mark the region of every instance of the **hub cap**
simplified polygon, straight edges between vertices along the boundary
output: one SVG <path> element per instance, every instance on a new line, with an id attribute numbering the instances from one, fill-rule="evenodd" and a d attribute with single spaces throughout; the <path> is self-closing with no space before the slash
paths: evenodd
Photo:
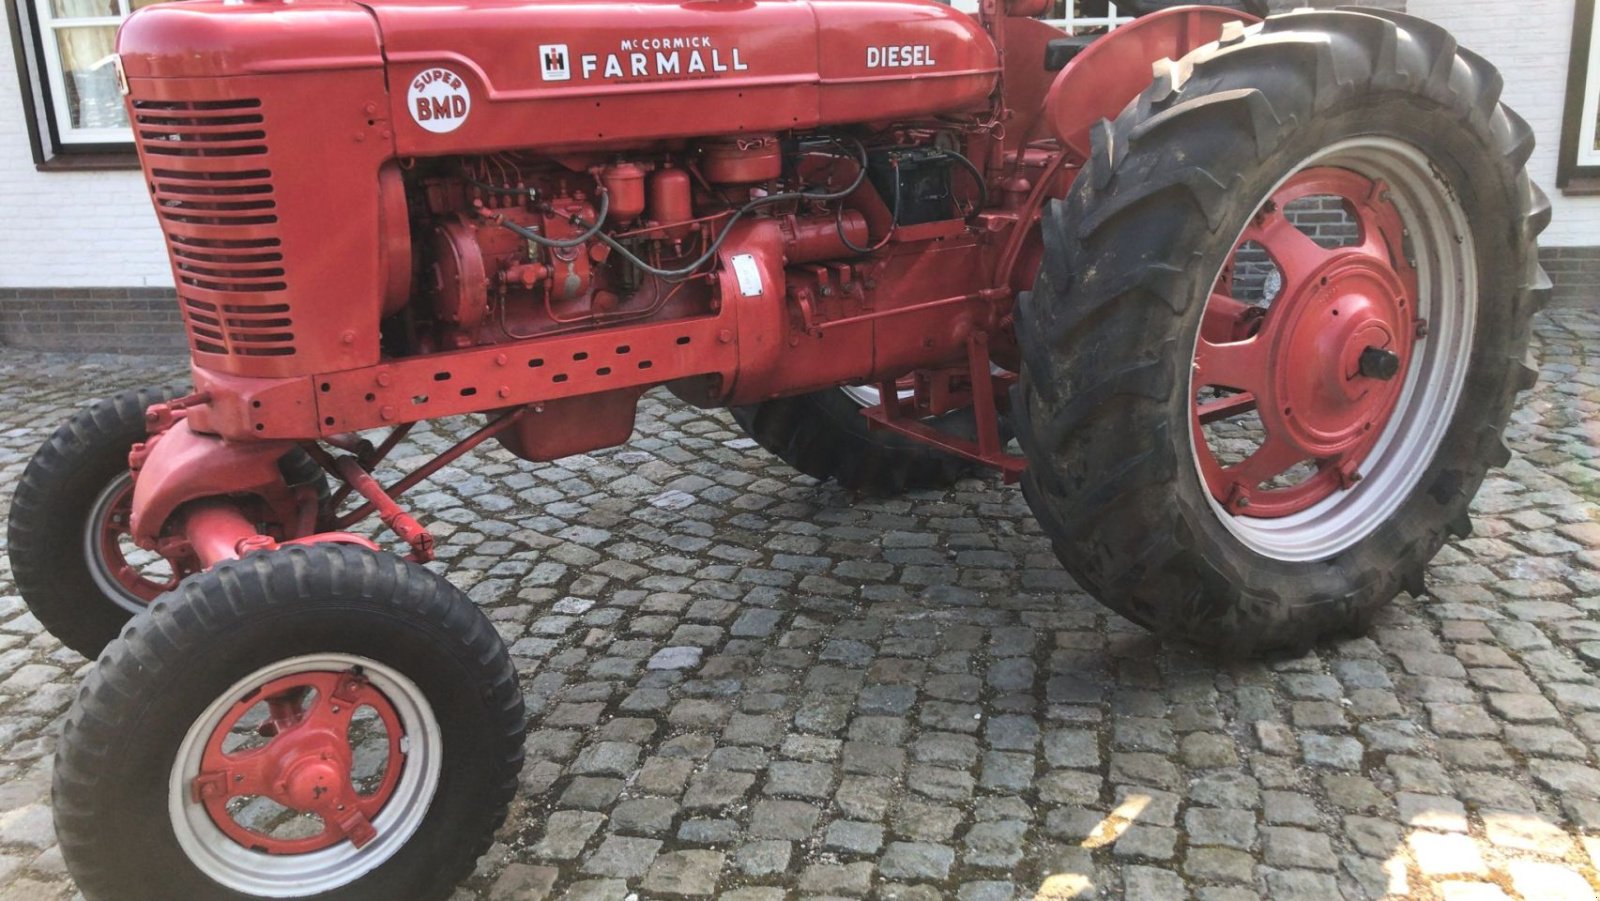
<path id="1" fill-rule="evenodd" d="M 425 698 L 409 679 L 373 661 L 347 655 L 299 657 L 258 671 L 217 699 L 191 727 L 181 747 L 170 780 L 169 809 L 180 844 L 202 871 L 222 885 L 250 894 L 289 898 L 345 886 L 395 853 L 417 828 L 437 785 L 440 757 L 437 727 Z"/>
<path id="2" fill-rule="evenodd" d="M 1422 475 L 1447 427 L 1464 379 L 1476 304 L 1471 238 L 1458 202 L 1417 150 L 1387 139 L 1368 138 L 1342 144 L 1314 157 L 1280 183 L 1240 234 L 1233 258 L 1247 249 L 1270 260 L 1281 281 L 1264 307 L 1233 297 L 1234 267 L 1225 267 L 1207 304 L 1194 352 L 1192 433 L 1196 464 L 1213 504 L 1231 530 L 1258 552 L 1288 560 L 1318 559 L 1355 543 L 1389 516 Z M 1290 205 L 1314 198 L 1322 220 L 1342 219 L 1352 233 L 1337 246 L 1315 240 L 1295 224 Z M 1220 422 L 1248 433 L 1252 446 L 1242 450 L 1208 438 L 1208 428 Z"/>

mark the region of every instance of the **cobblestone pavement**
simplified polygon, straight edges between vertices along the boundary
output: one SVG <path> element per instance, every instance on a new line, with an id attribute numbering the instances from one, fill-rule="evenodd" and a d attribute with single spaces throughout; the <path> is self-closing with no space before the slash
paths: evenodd
<path id="1" fill-rule="evenodd" d="M 497 842 L 457 898 L 649 898 L 717 893 L 741 901 L 808 896 L 987 899 L 1078 896 L 1223 899 L 1377 897 L 1591 899 L 1600 883 L 1600 682 L 1600 507 L 1596 493 L 1600 389 L 1600 313 L 1558 312 L 1538 320 L 1543 379 L 1517 412 L 1509 441 L 1520 454 L 1483 486 L 1474 537 L 1447 547 L 1428 572 L 1428 596 L 1397 601 L 1371 635 L 1291 660 L 1231 664 L 1158 641 L 1099 607 L 1062 575 L 1017 491 L 989 479 L 888 501 L 862 501 L 793 474 L 737 432 L 726 416 L 648 399 L 629 447 L 534 467 L 496 449 L 442 473 L 413 499 L 432 518 L 451 577 L 490 613 L 520 665 L 531 714 L 522 792 Z M 59 722 L 88 664 L 43 633 L 17 596 L 1 597 L 0 614 L 0 899 L 70 896 L 50 824 L 47 771 Z M 69 359 L 0 353 L 0 461 L 9 487 L 38 443 L 78 402 L 123 386 L 183 377 L 169 361 Z M 421 432 L 402 458 L 444 446 L 444 432 Z M 11 590 L 9 564 L 0 564 L 0 594 Z"/>

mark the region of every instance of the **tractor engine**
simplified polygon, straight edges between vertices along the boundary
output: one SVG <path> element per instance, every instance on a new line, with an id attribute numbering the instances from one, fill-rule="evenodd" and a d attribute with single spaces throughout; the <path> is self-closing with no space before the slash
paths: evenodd
<path id="1" fill-rule="evenodd" d="M 824 182 L 848 186 L 859 170 L 854 156 L 824 142 L 814 157 L 792 142 L 787 153 L 776 135 L 707 140 L 659 152 L 543 158 L 514 152 L 441 161 L 406 178 L 419 242 L 416 300 L 385 332 L 400 353 L 418 353 L 529 339 L 644 320 L 677 318 L 716 313 L 715 281 L 708 266 L 719 235 L 728 247 L 738 225 L 774 228 L 781 237 L 783 264 L 793 266 L 842 259 L 871 242 L 865 214 L 847 197 L 816 201 L 827 188 L 810 188 L 785 167 L 785 156 L 817 164 Z M 747 256 L 734 255 L 735 276 L 752 277 Z M 956 206 L 946 189 L 941 218 L 956 218 Z"/>
<path id="2" fill-rule="evenodd" d="M 552 156 L 516 151 L 423 162 L 403 177 L 415 248 L 410 299 L 382 322 L 386 351 L 401 357 L 582 333 L 601 333 L 631 324 L 716 316 L 729 296 L 773 306 L 757 322 L 779 321 L 782 336 L 816 334 L 822 320 L 847 320 L 871 306 L 879 268 L 853 261 L 892 230 L 942 222 L 962 229 L 966 211 L 954 188 L 962 155 L 933 147 L 934 133 L 899 132 L 883 147 L 841 137 L 756 135 L 688 141 L 650 151 Z M 568 401 L 586 427 L 557 432 L 544 425 L 505 436 L 501 441 L 523 456 L 543 460 L 590 448 L 603 428 L 608 441 L 623 442 L 631 428 L 637 388 Z M 668 383 L 691 403 L 724 400 L 732 386 L 716 375 Z M 840 369 L 814 366 L 818 386 L 854 375 L 871 354 Z M 965 196 L 977 196 L 969 174 Z M 625 355 L 626 343 L 607 349 Z M 631 362 L 650 369 L 652 360 Z"/>
<path id="3" fill-rule="evenodd" d="M 541 460 L 625 441 L 639 394 L 660 383 L 694 404 L 742 404 L 839 385 L 890 380 L 927 366 L 961 365 L 972 330 L 999 331 L 995 266 L 1019 216 L 999 209 L 1003 143 L 995 97 L 1002 63 L 995 42 L 973 18 L 929 0 L 617 3 L 604 0 L 498 3 L 197 0 L 140 12 L 119 33 L 119 60 L 142 162 L 171 255 L 201 402 L 186 414 L 191 430 L 228 439 L 304 440 L 489 409 L 535 409 L 500 440 L 521 455 Z M 1037 159 L 1017 159 L 1010 170 L 1023 185 Z"/>

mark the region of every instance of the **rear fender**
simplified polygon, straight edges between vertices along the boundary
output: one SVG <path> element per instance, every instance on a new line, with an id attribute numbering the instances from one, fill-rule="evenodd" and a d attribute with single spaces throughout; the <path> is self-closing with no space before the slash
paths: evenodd
<path id="1" fill-rule="evenodd" d="M 1217 7 L 1187 6 L 1170 8 L 1135 20 L 1092 42 L 1059 72 L 1044 99 L 1044 119 L 1050 130 L 1080 162 L 1089 158 L 1091 128 L 1102 119 L 1113 119 L 1154 81 L 1154 65 L 1164 59 L 1178 59 L 1197 48 L 1220 39 L 1229 24 L 1248 25 L 1262 20 L 1245 12 Z"/>

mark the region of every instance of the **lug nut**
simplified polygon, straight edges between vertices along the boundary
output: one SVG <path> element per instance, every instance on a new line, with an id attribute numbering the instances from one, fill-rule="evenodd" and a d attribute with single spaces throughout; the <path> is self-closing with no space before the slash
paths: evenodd
<path id="1" fill-rule="evenodd" d="M 1361 354 L 1358 365 L 1359 374 L 1366 377 L 1387 381 L 1399 373 L 1401 359 L 1391 351 L 1369 345 Z"/>

